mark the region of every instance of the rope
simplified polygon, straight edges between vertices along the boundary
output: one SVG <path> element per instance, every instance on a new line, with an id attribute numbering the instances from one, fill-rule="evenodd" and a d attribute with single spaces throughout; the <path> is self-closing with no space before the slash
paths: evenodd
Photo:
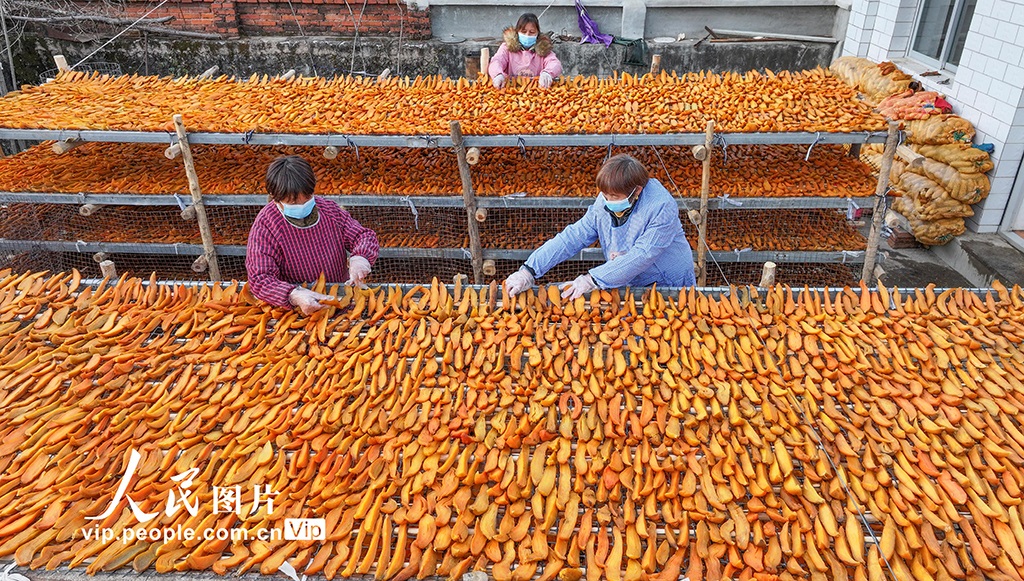
<path id="1" fill-rule="evenodd" d="M 398 6 L 400 14 L 400 28 L 398 42 L 396 51 L 397 55 L 397 60 L 396 75 L 401 76 L 401 69 L 402 51 L 401 53 L 404 30 L 404 22 L 405 12 L 401 5 L 401 0 L 396 0 L 396 5 Z"/>
<path id="2" fill-rule="evenodd" d="M 287 0 L 293 19 L 295 22 L 301 38 L 307 39 L 307 37 L 298 18 L 291 0 Z M 311 50 L 306 55 L 306 60 L 315 76 L 319 76 L 315 66 L 310 56 Z"/>
<path id="3" fill-rule="evenodd" d="M 810 145 L 805 156 L 805 161 L 809 161 L 810 156 L 813 149 L 819 142 L 821 139 L 821 133 L 817 131 L 815 139 Z"/>
<path id="4" fill-rule="evenodd" d="M 554 5 L 554 2 L 551 2 L 538 16 L 538 20 L 543 17 L 546 12 Z"/>
<path id="5" fill-rule="evenodd" d="M 12 83 L 11 91 L 19 89 L 13 58 L 13 54 L 6 24 L 6 12 L 3 0 L 0 0 L 0 27 L 2 30 L 7 56 L 11 71 L 10 72 Z M 1 77 L 0 80 L 1 85 L 3 80 Z M 0 77 L 2 76 L 2 72 L 0 72 Z"/>
<path id="6" fill-rule="evenodd" d="M 363 2 L 358 21 L 356 20 L 355 15 L 348 1 L 349 0 L 345 0 L 345 4 L 352 19 L 354 31 L 353 45 L 350 63 L 350 71 L 355 69 L 354 63 L 359 37 L 359 24 L 360 24 L 366 8 L 367 0 L 363 0 Z M 365 60 L 363 69 L 365 69 Z"/>
<path id="7" fill-rule="evenodd" d="M 69 68 L 73 70 L 95 55 L 119 37 L 130 30 L 135 26 L 169 1 L 170 0 L 162 0 L 159 4 L 147 12 L 107 41 L 85 57 Z"/>

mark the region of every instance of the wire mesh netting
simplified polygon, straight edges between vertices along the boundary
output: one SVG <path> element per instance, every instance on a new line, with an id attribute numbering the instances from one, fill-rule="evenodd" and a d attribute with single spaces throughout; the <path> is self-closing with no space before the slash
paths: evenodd
<path id="1" fill-rule="evenodd" d="M 833 251 L 864 251 L 867 239 L 848 222 L 844 211 L 831 209 L 761 210 L 748 210 L 735 209 L 708 211 L 708 244 L 711 250 L 733 251 L 746 249 L 764 251 L 805 251 L 810 252 Z"/>
<path id="2" fill-rule="evenodd" d="M 0 206 L 0 237 L 7 240 L 108 242 L 150 244 L 197 244 L 201 243 L 197 222 L 182 220 L 179 208 L 164 206 L 100 206 L 90 209 L 69 204 L 39 204 L 19 203 Z M 84 216 L 81 211 L 92 212 Z"/>
<path id="3" fill-rule="evenodd" d="M 839 288 L 855 285 L 860 278 L 861 264 L 842 264 L 777 263 L 775 281 L 780 284 L 787 284 L 794 287 L 802 286 Z M 707 286 L 756 285 L 761 281 L 763 265 L 755 263 L 715 263 L 709 259 L 708 266 Z"/>
<path id="4" fill-rule="evenodd" d="M 169 281 L 205 281 L 210 279 L 207 271 L 197 272 L 191 268 L 196 257 L 122 253 L 104 254 L 103 259 L 113 262 L 117 275 L 126 274 L 131 277 L 149 278 L 154 271 L 158 279 Z M 102 278 L 100 267 L 93 254 L 69 252 L 55 252 L 44 248 L 24 250 L 15 252 L 5 250 L 0 246 L 0 268 L 10 268 L 16 272 L 42 271 L 67 272 L 73 269 L 79 270 L 86 278 Z M 227 280 L 247 280 L 243 256 L 217 256 L 222 279 Z"/>
<path id="5" fill-rule="evenodd" d="M 119 76 L 123 74 L 120 64 L 108 62 L 90 61 L 87 63 L 80 63 L 75 70 L 85 72 L 97 72 L 104 75 Z M 56 68 L 52 68 L 44 71 L 39 76 L 39 83 L 42 84 L 56 78 L 60 70 Z"/>
<path id="6" fill-rule="evenodd" d="M 462 191 L 455 154 L 450 149 L 354 148 L 342 146 L 333 160 L 325 159 L 323 148 L 254 146 L 198 145 L 192 147 L 200 183 L 205 194 L 264 194 L 263 178 L 266 166 L 279 155 L 296 154 L 308 159 L 318 177 L 318 194 L 459 195 Z M 474 189 L 479 196 L 509 196 L 525 192 L 532 196 L 587 197 L 596 195 L 595 175 L 609 153 L 629 153 L 641 161 L 672 193 L 689 198 L 699 197 L 702 167 L 687 147 L 612 147 L 484 148 L 479 163 L 472 167 Z M 26 191 L 159 194 L 189 193 L 181 159 L 169 160 L 162 155 L 166 145 L 88 143 L 59 156 L 46 143 L 0 162 L 0 191 Z M 846 155 L 842 146 L 816 145 L 807 161 L 805 147 L 788 145 L 719 147 L 713 151 L 711 195 L 766 197 L 858 197 L 872 194 L 874 187 L 869 165 Z"/>

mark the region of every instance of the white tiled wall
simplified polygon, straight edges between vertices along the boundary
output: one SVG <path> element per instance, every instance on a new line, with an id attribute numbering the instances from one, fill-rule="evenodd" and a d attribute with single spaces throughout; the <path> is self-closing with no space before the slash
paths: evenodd
<path id="1" fill-rule="evenodd" d="M 992 192 L 988 198 L 974 207 L 975 216 L 967 220 L 969 228 L 981 232 L 995 232 L 1003 220 L 1016 174 L 1024 154 L 1024 0 L 979 0 L 956 75 L 951 84 L 932 88 L 946 94 L 956 113 L 971 121 L 978 132 L 974 143 L 994 143 L 996 168 L 991 172 Z M 844 54 L 867 57 L 878 62 L 907 57 L 919 0 L 854 0 L 848 33 L 844 45 Z"/>

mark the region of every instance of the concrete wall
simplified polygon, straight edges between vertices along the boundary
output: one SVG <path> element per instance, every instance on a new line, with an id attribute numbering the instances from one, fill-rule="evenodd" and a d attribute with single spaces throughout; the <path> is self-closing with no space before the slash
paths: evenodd
<path id="1" fill-rule="evenodd" d="M 681 33 L 690 37 L 705 36 L 704 26 L 726 29 L 822 36 L 834 35 L 837 9 L 836 0 L 589 0 L 584 3 L 590 16 L 598 25 L 602 33 L 629 38 L 675 37 Z M 579 36 L 578 19 L 573 0 L 520 0 L 516 2 L 494 3 L 475 0 L 431 0 L 416 3 L 421 7 L 428 3 L 434 37 L 498 38 L 504 28 L 513 25 L 523 12 L 532 12 L 541 16 L 541 29 L 558 33 L 564 30 L 570 35 Z"/>
<path id="2" fill-rule="evenodd" d="M 992 191 L 988 198 L 974 207 L 975 216 L 966 220 L 968 227 L 977 232 L 993 233 L 1011 216 L 1024 214 L 1018 210 L 1021 200 L 1014 199 L 1015 207 L 1008 207 L 1015 180 L 1024 155 L 1024 0 L 981 0 L 977 5 L 960 63 L 955 75 L 918 77 L 928 89 L 945 94 L 956 112 L 973 123 L 977 131 L 975 143 L 994 143 L 996 168 L 990 173 Z M 917 11 L 917 0 L 854 0 L 844 52 L 878 61 L 894 60 L 907 72 L 916 75 L 931 70 L 930 66 L 913 61 L 908 52 Z M 1015 226 L 1024 229 L 1024 222 Z"/>
<path id="3" fill-rule="evenodd" d="M 245 39 L 231 41 L 161 40 L 150 37 L 147 52 L 142 51 L 136 39 L 117 40 L 91 59 L 119 63 L 123 72 L 175 76 L 199 73 L 213 65 L 219 66 L 222 74 L 247 77 L 253 74 L 279 74 L 292 68 L 303 75 L 335 76 L 353 71 L 377 75 L 387 67 L 395 74 L 414 76 L 440 74 L 450 77 L 464 76 L 467 57 L 478 59 L 482 47 L 489 46 L 494 54 L 497 42 L 469 42 L 447 44 L 436 41 L 406 41 L 399 43 L 397 39 L 360 39 L 354 50 L 351 40 L 323 39 L 303 39 L 294 37 Z M 694 40 L 667 45 L 655 45 L 657 52 L 662 55 L 662 67 L 667 70 L 688 71 L 706 70 L 743 72 L 751 69 L 800 70 L 826 65 L 831 59 L 831 45 L 788 42 L 703 45 L 694 48 Z M 28 35 L 22 41 L 16 59 L 20 64 L 18 73 L 20 82 L 37 82 L 40 72 L 53 68 L 52 54 L 64 54 L 70 62 L 76 62 L 94 50 L 97 45 L 65 42 Z M 569 42 L 556 44 L 555 49 L 563 63 L 566 75 L 609 75 L 616 70 L 643 72 L 647 68 L 621 67 L 623 46 L 584 45 Z"/>

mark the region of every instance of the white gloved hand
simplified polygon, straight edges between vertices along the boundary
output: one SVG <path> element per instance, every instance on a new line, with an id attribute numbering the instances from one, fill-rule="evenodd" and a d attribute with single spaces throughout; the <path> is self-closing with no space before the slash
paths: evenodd
<path id="1" fill-rule="evenodd" d="M 290 304 L 300 309 L 302 313 L 308 315 L 325 307 L 318 302 L 323 299 L 330 299 L 335 298 L 328 295 L 322 294 L 300 287 L 295 287 L 290 293 L 288 297 Z"/>
<path id="2" fill-rule="evenodd" d="M 597 286 L 590 274 L 585 274 L 576 278 L 574 281 L 562 283 L 558 287 L 562 292 L 561 297 L 574 300 L 593 290 L 597 289 Z"/>
<path id="3" fill-rule="evenodd" d="M 492 81 L 493 87 L 496 89 L 501 89 L 505 85 L 506 79 L 505 75 L 501 74 L 493 76 Z"/>
<path id="4" fill-rule="evenodd" d="M 551 87 L 553 83 L 553 77 L 547 71 L 542 71 L 539 76 L 539 84 L 541 88 L 547 89 Z"/>
<path id="5" fill-rule="evenodd" d="M 534 277 L 525 267 L 521 267 L 520 269 L 509 276 L 505 281 L 505 286 L 510 297 L 514 296 L 533 286 L 535 281 Z"/>
<path id="6" fill-rule="evenodd" d="M 348 262 L 349 276 L 349 280 L 344 284 L 365 287 L 365 280 L 371 271 L 371 266 L 368 260 L 364 257 L 357 255 L 351 255 Z"/>

